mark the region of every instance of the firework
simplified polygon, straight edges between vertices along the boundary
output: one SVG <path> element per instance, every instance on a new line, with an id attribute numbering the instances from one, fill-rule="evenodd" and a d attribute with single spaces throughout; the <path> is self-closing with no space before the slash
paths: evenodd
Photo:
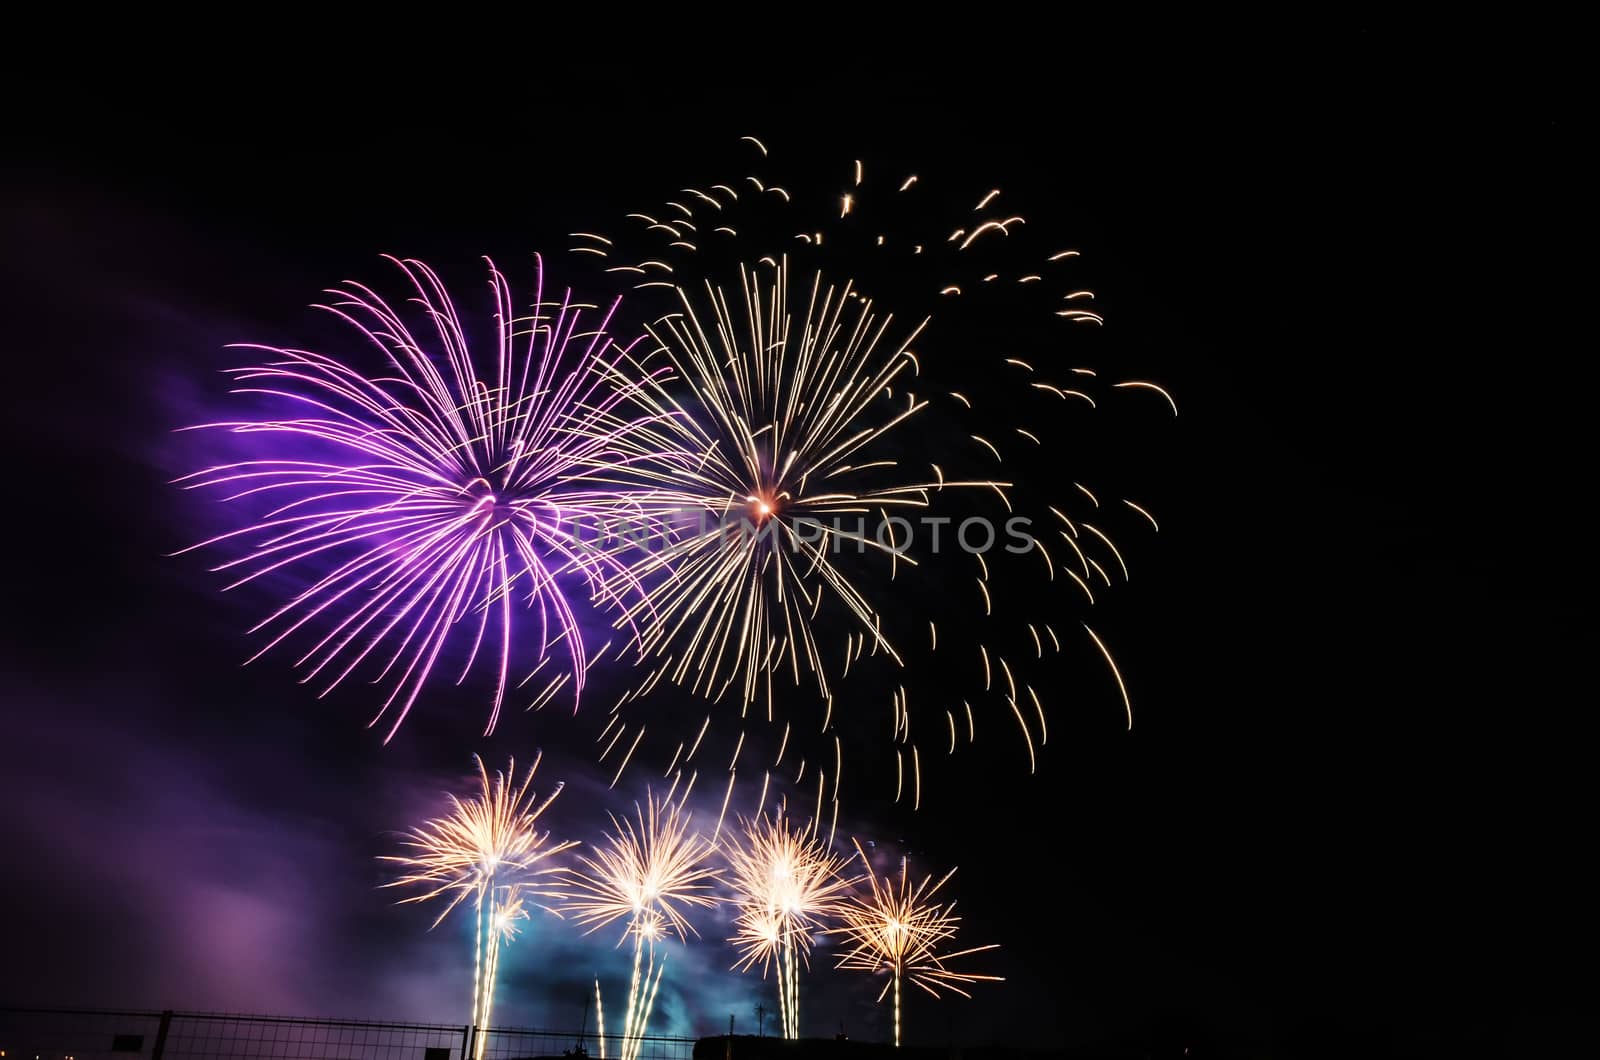
<path id="1" fill-rule="evenodd" d="M 476 758 L 480 791 L 464 800 L 450 794 L 451 813 L 428 821 L 407 834 L 403 842 L 409 853 L 380 858 L 399 868 L 399 875 L 385 886 L 417 888 L 417 892 L 400 900 L 402 904 L 440 900 L 445 904 L 431 926 L 437 926 L 458 906 L 470 899 L 474 910 L 474 970 L 472 1022 L 477 1038 L 476 1056 L 481 1058 L 489 1026 L 501 945 L 516 936 L 521 921 L 528 918 L 527 901 L 541 897 L 558 897 L 550 875 L 558 870 L 547 862 L 555 855 L 574 846 L 574 842 L 553 842 L 538 826 L 539 819 L 563 789 L 560 784 L 542 802 L 530 788 L 539 764 L 538 758 L 518 781 L 514 759 L 491 780 L 481 759 Z"/>
<path id="2" fill-rule="evenodd" d="M 640 635 L 640 654 L 675 657 L 671 678 L 718 699 L 736 682 L 745 707 L 763 694 L 770 704 L 772 673 L 787 669 L 797 685 L 808 670 L 824 698 L 840 653 L 823 651 L 812 626 L 826 599 L 842 606 L 864 641 L 899 663 L 897 648 L 882 634 L 882 618 L 837 560 L 842 551 L 878 553 L 890 564 L 913 564 L 893 538 L 867 530 L 867 520 L 899 509 L 927 507 L 932 491 L 974 485 L 999 490 L 1008 484 L 993 481 L 955 482 L 908 474 L 892 459 L 874 459 L 873 446 L 927 406 L 912 395 L 888 396 L 916 363 L 910 344 L 922 330 L 918 325 L 893 344 L 885 341 L 894 324 L 847 283 L 835 287 L 815 273 L 804 295 L 792 300 L 787 268 L 782 264 L 756 273 L 742 268 L 736 294 L 708 285 L 702 302 L 679 288 L 680 310 L 648 327 L 675 372 L 693 388 L 686 407 L 661 383 L 649 384 L 653 422 L 624 441 L 639 450 L 627 471 L 643 488 L 634 501 L 659 517 L 698 517 L 632 573 L 641 578 L 664 571 L 669 577 L 647 600 L 631 603 L 618 622 L 651 619 Z"/>
<path id="3" fill-rule="evenodd" d="M 963 986 L 981 981 L 1001 981 L 1001 977 L 958 972 L 948 967 L 948 962 L 999 947 L 995 944 L 942 953 L 941 946 L 955 937 L 960 919 L 954 915 L 954 903 L 943 904 L 935 900 L 938 893 L 955 872 L 953 868 L 936 882 L 928 875 L 916 887 L 911 886 L 908 859 L 902 857 L 898 884 L 889 877 L 880 878 L 869 868 L 865 876 L 869 885 L 866 893 L 853 895 L 839 908 L 843 926 L 835 930 L 853 945 L 839 957 L 836 967 L 869 972 L 887 971 L 891 974 L 877 1000 L 893 991 L 895 1046 L 901 1045 L 901 980 L 906 979 L 936 998 L 945 989 L 969 997 Z M 857 853 L 865 865 L 869 863 L 857 844 Z"/>
<path id="4" fill-rule="evenodd" d="M 633 957 L 620 1060 L 634 1060 L 665 968 L 666 956 L 657 954 L 657 942 L 671 931 L 683 941 L 694 931 L 685 914 L 691 907 L 709 908 L 719 901 L 710 890 L 721 874 L 707 864 L 714 845 L 690 829 L 690 816 L 682 812 L 682 804 L 647 795 L 646 807 L 636 807 L 636 819 L 612 817 L 613 830 L 592 854 L 580 856 L 582 868 L 569 873 L 571 889 L 564 907 L 592 932 L 627 917 L 622 941 L 632 940 Z"/>
<path id="5" fill-rule="evenodd" d="M 1063 656 L 1074 654 L 1107 672 L 1103 688 L 1131 727 L 1131 694 L 1099 623 L 1072 620 L 1130 572 L 1130 558 L 1116 540 L 1123 528 L 1160 529 L 1148 508 L 1077 481 L 1097 447 L 1082 444 L 1087 416 L 1178 413 L 1167 389 L 1099 362 L 1108 351 L 1093 335 L 1107 320 L 1082 277 L 1084 257 L 1011 207 L 1012 195 L 988 184 L 962 195 L 933 174 L 891 173 L 857 159 L 823 187 L 775 180 L 779 154 L 753 136 L 741 148 L 754 161 L 628 215 L 620 232 L 573 232 L 573 253 L 646 291 L 667 293 L 680 305 L 652 331 L 697 391 L 684 401 L 683 437 L 656 449 L 712 452 L 703 462 L 672 472 L 685 507 L 708 506 L 771 533 L 689 536 L 648 636 L 654 680 L 666 673 L 716 697 L 733 680 L 748 704 L 765 694 L 771 718 L 773 676 L 811 669 L 827 706 L 819 740 L 780 716 L 794 782 L 831 760 L 837 795 L 834 698 L 870 659 L 917 672 L 929 694 L 914 705 L 902 685 L 884 711 L 892 746 L 876 773 L 893 777 L 897 796 L 919 807 L 932 749 L 953 755 L 993 720 L 1018 735 L 1018 761 L 1034 771 L 1048 740 L 1047 712 Z M 791 540 L 805 523 L 773 469 L 804 473 L 813 454 L 780 441 L 793 422 L 829 415 L 829 386 L 788 385 L 806 371 L 799 352 L 805 344 L 864 352 L 863 378 L 892 365 L 880 393 L 899 407 L 866 404 L 854 409 L 860 450 L 839 460 L 838 476 L 811 473 L 809 486 L 854 496 L 871 523 L 924 498 L 914 491 L 877 506 L 872 491 L 897 481 L 936 497 L 942 515 L 1024 522 L 1031 548 L 937 559 L 916 545 L 909 555 L 888 557 L 889 576 L 920 564 L 892 603 L 860 563 L 823 565 Z M 910 351 L 904 329 L 857 329 L 872 297 L 933 322 Z M 790 263 L 854 279 L 789 306 L 784 279 Z M 700 282 L 735 264 L 771 279 L 772 293 L 746 274 L 740 290 L 691 296 Z M 843 653 L 820 646 L 811 629 L 843 630 Z M 681 742 L 668 771 L 692 758 L 704 729 Z M 1008 482 L 938 498 L 940 486 L 1002 479 Z M 976 637 L 941 637 L 940 625 L 953 619 Z M 892 684 L 880 672 L 862 677 L 882 696 Z M 919 414 L 909 432 L 892 420 L 915 405 Z M 833 540 L 805 526 L 827 556 Z M 882 454 L 908 466 L 878 466 Z M 844 605 L 817 620 L 826 602 Z"/>
<path id="6" fill-rule="evenodd" d="M 776 817 L 741 821 L 741 836 L 728 849 L 728 859 L 739 908 L 732 941 L 741 953 L 734 970 L 745 971 L 759 965 L 764 979 L 770 970 L 775 970 L 779 987 L 780 1015 L 785 1038 L 799 1038 L 798 963 L 808 965 L 812 936 L 840 913 L 844 893 L 856 880 L 843 875 L 851 859 L 832 853 L 811 828 L 793 829 L 782 814 Z"/>
<path id="7" fill-rule="evenodd" d="M 569 681 L 576 699 L 592 661 L 561 583 L 570 574 L 601 599 L 639 589 L 616 554 L 582 539 L 583 525 L 612 516 L 620 498 L 583 480 L 583 472 L 633 426 L 615 413 L 632 389 L 613 368 L 627 353 L 606 334 L 616 302 L 593 322 L 569 292 L 546 302 L 541 261 L 531 311 L 519 313 L 505 277 L 488 262 L 493 316 L 465 322 L 438 276 L 420 261 L 392 259 L 410 283 L 415 320 L 358 282 L 331 290 L 326 310 L 353 328 L 378 372 L 365 373 L 354 359 L 294 349 L 243 345 L 263 360 L 231 372 L 236 392 L 266 401 L 273 409 L 252 419 L 202 425 L 263 441 L 268 455 L 207 468 L 178 480 L 187 488 L 225 489 L 228 499 L 266 501 L 270 509 L 259 520 L 191 547 L 228 546 L 240 553 L 215 568 L 236 576 L 229 588 L 262 579 L 292 580 L 289 598 L 253 629 L 269 639 L 251 660 L 295 636 L 309 644 L 295 661 L 323 696 L 364 665 L 389 692 L 373 723 L 392 710 L 391 737 L 456 637 L 460 684 L 483 655 L 495 677 L 486 733 L 493 730 L 511 682 L 513 661 L 525 650 L 534 674 L 558 651 L 565 661 L 534 701 L 539 706 Z M 468 335 L 487 340 L 488 355 L 476 355 Z"/>

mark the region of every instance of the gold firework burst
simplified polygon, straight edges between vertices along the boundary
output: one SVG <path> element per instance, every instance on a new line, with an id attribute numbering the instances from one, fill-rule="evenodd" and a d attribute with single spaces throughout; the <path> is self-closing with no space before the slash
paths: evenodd
<path id="1" fill-rule="evenodd" d="M 840 913 L 844 894 L 857 880 L 843 875 L 852 858 L 834 854 L 811 827 L 796 830 L 781 816 L 740 822 L 742 835 L 729 847 L 728 858 L 739 909 L 732 941 L 741 954 L 734 968 L 742 972 L 759 965 L 764 976 L 775 966 L 780 990 L 780 1013 L 786 1038 L 798 1038 L 798 962 L 808 963 L 812 936 Z"/>
<path id="2" fill-rule="evenodd" d="M 551 841 L 549 832 L 540 829 L 537 821 L 563 789 L 560 784 L 542 802 L 530 788 L 540 761 L 538 757 L 518 782 L 514 758 L 491 780 L 482 759 L 475 756 L 481 790 L 465 799 L 450 794 L 451 812 L 422 824 L 405 835 L 403 844 L 410 852 L 379 859 L 400 866 L 400 874 L 385 887 L 419 887 L 419 892 L 401 899 L 401 904 L 443 899 L 446 904 L 433 923 L 435 927 L 459 905 L 470 897 L 475 911 L 474 970 L 472 1024 L 477 1030 L 476 1056 L 481 1057 L 486 1042 L 501 945 L 516 936 L 520 920 L 528 919 L 527 899 L 556 894 L 549 875 L 556 870 L 546 862 L 575 843 Z"/>
<path id="3" fill-rule="evenodd" d="M 935 897 L 956 871 L 952 869 L 935 883 L 931 874 L 912 887 L 908 859 L 902 858 L 898 883 L 888 876 L 881 878 L 869 868 L 866 874 L 869 890 L 849 897 L 837 912 L 844 924 L 835 930 L 853 944 L 839 958 L 835 967 L 869 972 L 890 971 L 890 978 L 877 998 L 880 1003 L 892 988 L 894 995 L 894 1031 L 896 1047 L 901 1039 L 901 983 L 905 978 L 936 998 L 943 989 L 970 997 L 963 986 L 982 981 L 1001 981 L 1001 977 L 961 972 L 948 967 L 948 962 L 999 947 L 994 944 L 941 953 L 941 946 L 956 936 L 960 918 L 954 915 L 954 902 L 940 903 Z M 869 863 L 858 845 L 856 850 L 864 865 Z"/>
<path id="4" fill-rule="evenodd" d="M 922 325 L 891 344 L 892 315 L 882 316 L 847 283 L 834 287 L 815 274 L 803 299 L 791 295 L 787 267 L 781 263 L 770 269 L 743 269 L 736 294 L 708 284 L 703 302 L 679 288 L 681 309 L 649 327 L 675 374 L 692 389 L 684 402 L 654 376 L 646 391 L 654 423 L 630 434 L 614 481 L 643 485 L 632 502 L 652 514 L 672 539 L 631 573 L 642 580 L 658 573 L 665 580 L 644 600 L 623 611 L 616 624 L 639 625 L 639 657 L 664 657 L 672 679 L 718 700 L 737 682 L 744 707 L 764 695 L 770 705 L 772 673 L 787 669 L 800 684 L 803 669 L 813 675 L 821 696 L 829 696 L 829 669 L 849 654 L 821 650 L 813 623 L 827 599 L 841 605 L 858 637 L 899 664 L 900 654 L 884 634 L 879 612 L 836 561 L 842 551 L 877 553 L 892 566 L 916 563 L 894 537 L 892 511 L 928 507 L 932 493 L 957 486 L 1004 490 L 1008 482 L 923 480 L 870 448 L 928 405 L 897 385 L 917 368 L 911 346 Z"/>
<path id="5" fill-rule="evenodd" d="M 721 872 L 707 864 L 715 845 L 690 829 L 691 817 L 682 811 L 683 804 L 647 795 L 645 807 L 636 807 L 636 819 L 612 817 L 613 830 L 591 855 L 580 856 L 582 868 L 569 873 L 572 890 L 564 907 L 593 932 L 626 916 L 623 939 L 632 938 L 634 949 L 620 1060 L 633 1060 L 645 1030 L 665 966 L 665 955 L 658 960 L 655 943 L 671 930 L 682 942 L 694 931 L 685 914 L 692 907 L 710 908 L 720 900 L 711 891 Z"/>
<path id="6" fill-rule="evenodd" d="M 683 812 L 681 805 L 649 794 L 643 807 L 636 806 L 635 819 L 611 817 L 614 830 L 590 855 L 580 855 L 581 867 L 567 876 L 572 889 L 563 908 L 575 914 L 576 921 L 594 931 L 626 916 L 630 920 L 624 934 L 656 938 L 669 929 L 683 939 L 695 930 L 684 915 L 690 907 L 712 908 L 719 899 L 710 891 L 720 877 L 719 870 L 709 864 L 714 845 L 691 828 L 691 815 Z"/>

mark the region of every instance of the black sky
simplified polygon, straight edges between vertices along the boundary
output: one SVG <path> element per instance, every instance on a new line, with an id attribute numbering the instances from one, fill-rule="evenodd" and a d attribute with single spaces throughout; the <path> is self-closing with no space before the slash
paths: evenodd
<path id="1" fill-rule="evenodd" d="M 1004 941 L 1007 984 L 974 1002 L 951 1031 L 1018 1044 L 1260 1050 L 1271 1055 L 1536 1055 L 1573 1026 L 1590 932 L 1586 776 L 1594 635 L 1585 494 L 1592 482 L 1592 342 L 1582 326 L 1581 128 L 1558 32 L 1468 36 L 1329 24 L 1256 45 L 1227 26 L 1117 42 L 1013 43 L 970 61 L 868 49 L 729 59 L 724 51 L 563 59 L 492 57 L 458 76 L 326 42 L 267 63 L 86 63 L 76 75 L 17 79 L 3 188 L 13 587 L 7 612 L 3 757 L 8 790 L 0 1001 L 275 1009 L 317 995 L 397 1016 L 419 1003 L 438 955 L 409 918 L 361 909 L 383 830 L 462 771 L 469 750 L 518 751 L 528 729 L 485 743 L 448 716 L 380 749 L 352 702 L 316 703 L 270 662 L 239 671 L 241 613 L 215 604 L 200 566 L 163 557 L 192 536 L 194 510 L 173 491 L 172 415 L 205 402 L 226 341 L 293 332 L 314 292 L 393 251 L 446 262 L 517 261 L 586 220 L 612 218 L 746 132 L 831 160 L 871 155 L 963 179 L 1013 184 L 1091 255 L 1119 344 L 1179 395 L 1184 413 L 1144 480 L 1164 519 L 1115 613 L 1118 654 L 1139 714 L 1133 732 L 1085 721 L 1032 779 L 1007 770 L 970 778 L 974 798 L 938 820 L 883 823 L 937 860 L 961 864 L 962 903 L 979 928 Z M 305 920 L 221 943 L 222 961 L 174 939 L 173 878 L 227 908 L 260 890 L 231 878 L 287 880 L 273 897 L 305 893 Z M 1020 879 L 1055 908 L 1043 920 L 1014 918 L 1008 888 Z M 317 917 L 366 918 L 329 953 Z"/>

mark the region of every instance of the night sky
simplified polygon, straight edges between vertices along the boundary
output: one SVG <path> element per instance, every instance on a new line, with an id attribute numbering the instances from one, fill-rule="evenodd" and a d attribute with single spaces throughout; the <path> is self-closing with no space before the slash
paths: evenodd
<path id="1" fill-rule="evenodd" d="M 93 64 L 93 73 L 15 82 L 2 196 L 10 563 L 0 761 L 9 810 L 0 821 L 0 1002 L 463 1020 L 471 971 L 466 920 L 428 932 L 424 910 L 391 906 L 375 856 L 467 779 L 471 755 L 547 754 L 540 776 L 568 784 L 550 818 L 561 834 L 582 838 L 631 801 L 591 759 L 595 717 L 514 713 L 482 740 L 484 688 L 440 689 L 387 747 L 365 724 L 376 701 L 362 686 L 317 701 L 276 655 L 241 669 L 263 598 L 224 596 L 201 559 L 169 555 L 217 526 L 215 505 L 167 484 L 204 457 L 175 427 L 217 415 L 234 341 L 305 342 L 316 292 L 343 278 L 386 279 L 380 252 L 420 256 L 475 291 L 481 253 L 524 280 L 537 249 L 565 268 L 567 237 L 707 176 L 746 132 L 817 167 L 864 157 L 975 189 L 1002 186 L 1083 255 L 1109 324 L 1095 351 L 1173 389 L 1183 415 L 1145 431 L 1128 424 L 1030 470 L 1071 482 L 1077 459 L 1156 509 L 1163 532 L 1138 544 L 1133 581 L 1098 615 L 1134 697 L 1132 732 L 1102 669 L 1065 670 L 1037 776 L 1004 743 L 936 776 L 921 814 L 863 795 L 840 825 L 930 868 L 951 865 L 970 940 L 1003 943 L 989 966 L 1008 981 L 942 1004 L 911 1002 L 909 1041 L 1297 1055 L 1537 1055 L 1570 1033 L 1585 985 L 1570 967 L 1590 942 L 1592 816 L 1580 809 L 1593 703 L 1588 510 L 1594 368 L 1579 309 L 1579 128 L 1562 58 L 1530 43 L 1323 26 L 1263 55 L 1218 27 L 1105 49 L 1027 43 L 973 62 L 894 60 L 865 45 L 836 55 L 507 59 L 438 83 L 327 41 L 283 66 Z M 498 1013 L 506 1023 L 575 1029 L 591 974 L 621 975 L 622 954 L 543 919 L 509 951 Z M 710 917 L 665 992 L 656 1027 L 679 1034 L 753 1028 L 762 983 L 727 973 L 722 923 Z M 821 959 L 802 988 L 808 1031 L 873 1039 L 888 1026 L 867 987 Z"/>

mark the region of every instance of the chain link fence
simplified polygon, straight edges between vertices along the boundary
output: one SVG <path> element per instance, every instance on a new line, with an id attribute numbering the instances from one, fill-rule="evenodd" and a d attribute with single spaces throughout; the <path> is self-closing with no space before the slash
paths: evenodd
<path id="1" fill-rule="evenodd" d="M 0 1060 L 359 1060 L 539 1060 L 552 1057 L 573 1060 L 615 1060 L 630 1043 L 638 1060 L 692 1060 L 696 1039 L 646 1035 L 628 1043 L 621 1035 L 574 1034 L 519 1028 L 494 1028 L 475 1036 L 468 1026 L 378 1021 L 299 1018 L 219 1013 L 17 1008 L 0 1008 Z"/>

